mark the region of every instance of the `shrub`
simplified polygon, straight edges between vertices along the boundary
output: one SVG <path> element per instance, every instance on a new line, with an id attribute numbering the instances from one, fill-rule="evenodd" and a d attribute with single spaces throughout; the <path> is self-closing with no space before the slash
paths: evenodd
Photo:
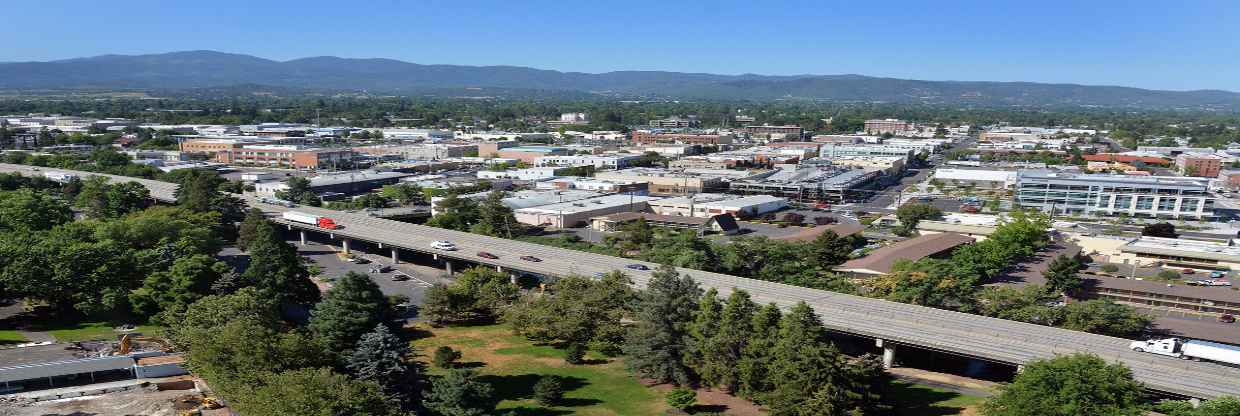
<path id="1" fill-rule="evenodd" d="M 1157 274 L 1158 278 L 1165 280 L 1173 280 L 1178 279 L 1181 277 L 1179 273 L 1175 271 L 1169 270 L 1164 270 Z"/>
<path id="2" fill-rule="evenodd" d="M 586 348 L 583 344 L 574 342 L 567 345 L 565 352 L 565 361 L 570 364 L 582 364 L 584 361 L 584 357 L 586 352 Z"/>
<path id="3" fill-rule="evenodd" d="M 433 357 L 433 363 L 436 367 L 445 369 L 453 367 L 456 361 L 461 358 L 462 354 L 448 346 L 442 346 L 435 350 Z"/>
<path id="4" fill-rule="evenodd" d="M 804 215 L 794 212 L 789 212 L 783 215 L 782 220 L 786 223 L 790 225 L 798 225 L 803 223 L 805 219 Z"/>
<path id="5" fill-rule="evenodd" d="M 1108 273 L 1114 273 L 1118 271 L 1119 270 L 1118 266 L 1111 264 L 1107 264 L 1102 266 L 1101 265 L 1101 270 Z"/>
<path id="6" fill-rule="evenodd" d="M 669 392 L 666 397 L 666 403 L 672 407 L 683 411 L 693 406 L 696 402 L 696 394 L 693 390 L 685 388 L 678 388 Z"/>
<path id="7" fill-rule="evenodd" d="M 562 399 L 564 392 L 563 385 L 558 376 L 551 375 L 540 378 L 533 387 L 534 395 L 535 400 L 541 405 L 545 406 L 549 406 L 553 405 Z"/>

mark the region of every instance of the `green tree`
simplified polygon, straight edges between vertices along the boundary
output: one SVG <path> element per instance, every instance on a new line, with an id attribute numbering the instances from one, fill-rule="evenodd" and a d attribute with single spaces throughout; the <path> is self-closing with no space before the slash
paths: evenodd
<path id="1" fill-rule="evenodd" d="M 434 380 L 430 389 L 427 393 L 423 403 L 425 407 L 438 415 L 447 416 L 478 416 L 490 414 L 494 409 L 493 398 L 493 390 L 491 386 L 476 379 L 475 371 L 468 369 L 455 369 L 448 372 L 443 376 Z"/>
<path id="2" fill-rule="evenodd" d="M 50 229 L 58 225 L 73 221 L 73 213 L 66 205 L 40 192 L 26 189 L 8 192 L 0 192 L 0 228 L 9 231 L 38 231 Z"/>
<path id="3" fill-rule="evenodd" d="M 188 257 L 182 257 L 175 260 L 169 270 L 152 273 L 146 277 L 142 286 L 129 294 L 129 300 L 135 311 L 141 315 L 151 317 L 162 311 L 184 309 L 197 300 L 210 294 L 212 284 L 222 276 L 232 271 L 228 265 L 207 255 L 198 254 Z"/>
<path id="4" fill-rule="evenodd" d="M 696 393 L 694 390 L 686 388 L 676 388 L 667 393 L 666 402 L 670 407 L 684 411 L 692 407 L 696 404 Z"/>
<path id="5" fill-rule="evenodd" d="M 75 205 L 83 209 L 87 216 L 98 219 L 107 218 L 114 218 L 143 209 L 147 206 L 150 198 L 149 191 L 143 186 L 135 182 L 128 182 L 116 184 L 109 184 L 106 178 L 96 176 L 84 181 L 75 201 Z"/>
<path id="6" fill-rule="evenodd" d="M 309 327 L 315 334 L 323 339 L 330 350 L 344 353 L 352 349 L 360 338 L 389 317 L 390 305 L 378 286 L 366 276 L 355 272 L 350 272 L 334 282 L 333 286 L 311 312 Z"/>
<path id="7" fill-rule="evenodd" d="M 743 361 L 743 353 L 750 340 L 756 306 L 752 301 L 748 293 L 734 288 L 719 312 L 718 323 L 715 334 L 710 338 L 702 349 L 701 363 L 696 369 L 700 376 L 702 384 L 708 387 L 722 386 L 729 392 L 736 393 L 740 387 L 740 372 L 737 365 Z"/>
<path id="8" fill-rule="evenodd" d="M 1154 408 L 1155 411 L 1171 416 L 1231 416 L 1240 415 L 1240 398 L 1233 396 L 1223 396 L 1206 401 L 1196 408 L 1188 401 L 1172 400 L 1160 402 Z"/>
<path id="9" fill-rule="evenodd" d="M 230 401 L 230 405 L 241 414 L 280 416 L 336 416 L 341 415 L 382 416 L 399 414 L 376 383 L 371 381 L 354 380 L 325 368 L 307 368 L 262 375 L 262 384 L 235 400 Z"/>
<path id="10" fill-rule="evenodd" d="M 977 295 L 978 303 L 977 313 L 986 316 L 1050 326 L 1057 325 L 1061 318 L 1061 314 L 1058 309 L 1049 305 L 1060 298 L 1039 285 L 1029 285 L 1018 288 L 1007 286 L 996 286 L 983 288 Z"/>
<path id="11" fill-rule="evenodd" d="M 441 346 L 435 350 L 433 357 L 433 363 L 436 367 L 446 369 L 454 367 L 457 360 L 461 358 L 462 354 L 459 352 L 448 346 Z"/>
<path id="12" fill-rule="evenodd" d="M 295 176 L 291 176 L 285 181 L 287 189 L 276 192 L 276 197 L 282 199 L 295 202 L 301 204 L 313 206 L 320 206 L 321 200 L 316 193 L 312 191 L 310 180 L 302 177 Z"/>
<path id="13" fill-rule="evenodd" d="M 381 191 L 382 195 L 403 205 L 422 204 L 424 201 L 422 190 L 417 186 L 412 184 L 399 184 L 384 186 Z"/>
<path id="14" fill-rule="evenodd" d="M 737 363 L 738 391 L 743 397 L 754 399 L 773 388 L 770 376 L 771 364 L 774 359 L 772 354 L 779 332 L 779 325 L 782 319 L 781 312 L 776 304 L 771 303 L 758 309 L 753 316 L 749 338 L 741 350 L 741 360 Z"/>
<path id="15" fill-rule="evenodd" d="M 721 316 L 722 306 L 716 289 L 710 288 L 701 297 L 698 302 L 698 308 L 688 327 L 688 345 L 684 352 L 684 363 L 691 368 L 699 375 L 709 359 L 707 356 L 712 339 L 718 335 Z M 714 386 L 718 383 L 718 378 L 713 376 L 709 378 L 703 377 L 703 383 Z"/>
<path id="16" fill-rule="evenodd" d="M 907 203 L 897 207 L 896 215 L 901 224 L 901 231 L 904 233 L 910 233 L 915 229 L 920 220 L 929 220 L 940 219 L 942 216 L 942 211 L 933 205 L 922 203 Z"/>
<path id="17" fill-rule="evenodd" d="M 628 276 L 619 272 L 611 272 L 596 280 L 573 276 L 560 279 L 547 287 L 547 291 L 540 295 L 527 295 L 506 312 L 505 320 L 512 326 L 514 332 L 537 342 L 590 345 L 597 351 L 607 355 L 619 354 L 624 332 L 622 321 L 630 312 L 631 301 L 635 296 Z"/>
<path id="18" fill-rule="evenodd" d="M 411 354 L 409 343 L 399 339 L 385 324 L 377 324 L 372 331 L 362 336 L 353 352 L 349 356 L 345 365 L 351 375 L 358 380 L 374 382 L 380 385 L 384 392 L 397 398 L 401 403 L 407 403 L 413 395 L 412 379 L 416 378 L 416 367 L 408 364 L 405 358 Z"/>
<path id="19" fill-rule="evenodd" d="M 255 239 L 249 245 L 250 263 L 240 278 L 247 284 L 258 287 L 283 303 L 310 304 L 317 302 L 320 297 L 319 290 L 309 278 L 309 274 L 295 248 L 282 239 L 273 225 L 268 222 L 258 225 Z"/>
<path id="20" fill-rule="evenodd" d="M 827 230 L 814 239 L 810 244 L 810 262 L 816 266 L 825 270 L 843 263 L 847 261 L 852 251 L 856 248 L 864 244 L 864 240 L 856 236 L 841 237 L 833 231 Z"/>
<path id="21" fill-rule="evenodd" d="M 645 291 L 641 293 L 635 309 L 637 313 L 637 322 L 630 330 L 623 348 L 627 356 L 626 366 L 641 377 L 652 379 L 657 382 L 688 385 L 693 377 L 692 371 L 684 362 L 684 354 L 690 343 L 688 328 L 691 324 L 702 291 L 690 276 L 681 276 L 672 266 L 664 265 L 653 273 Z"/>
<path id="22" fill-rule="evenodd" d="M 1115 303 L 1110 300 L 1089 300 L 1087 301 L 1070 303 L 1062 308 L 1062 321 L 1059 326 L 1063 328 L 1111 336 L 1129 338 L 1138 336 L 1152 324 L 1152 318 L 1128 306 Z"/>
<path id="23" fill-rule="evenodd" d="M 430 226 L 460 231 L 469 231 L 471 226 L 479 220 L 479 208 L 476 202 L 468 198 L 462 198 L 452 192 L 435 204 L 435 208 L 438 213 L 425 223 Z"/>
<path id="24" fill-rule="evenodd" d="M 256 208 L 252 208 L 248 210 L 244 219 L 238 228 L 237 247 L 244 251 L 248 249 L 250 243 L 257 237 L 258 229 L 261 224 L 267 223 L 267 219 L 263 211 Z"/>
<path id="25" fill-rule="evenodd" d="M 200 330 L 207 332 L 235 321 L 244 321 L 266 328 L 276 328 L 279 324 L 279 305 L 272 299 L 264 295 L 256 288 L 243 288 L 231 294 L 206 296 L 191 304 L 183 311 L 170 310 L 163 313 L 160 321 L 168 325 L 167 336 L 179 349 L 184 350 L 190 333 Z"/>
<path id="26" fill-rule="evenodd" d="M 1042 274 L 1047 281 L 1046 289 L 1070 295 L 1074 293 L 1083 286 L 1083 282 L 1078 273 L 1085 265 L 1075 256 L 1070 257 L 1062 254 L 1053 260 Z"/>
<path id="27" fill-rule="evenodd" d="M 762 398 L 769 405 L 772 415 L 795 415 L 798 410 L 806 407 L 806 401 L 815 396 L 819 389 L 827 387 L 844 390 L 849 385 L 848 375 L 842 356 L 826 336 L 826 331 L 812 309 L 803 302 L 799 302 L 780 321 L 777 339 L 771 352 L 769 382 L 773 389 Z M 835 400 L 835 409 L 848 409 L 848 403 L 844 393 L 826 395 Z"/>
<path id="28" fill-rule="evenodd" d="M 1166 222 L 1156 223 L 1147 225 L 1142 228 L 1142 236 L 1146 236 L 1168 238 L 1177 238 L 1178 234 L 1174 225 Z"/>
<path id="29" fill-rule="evenodd" d="M 502 203 L 507 193 L 500 191 L 492 191 L 477 207 L 478 221 L 470 226 L 470 231 L 477 234 L 508 238 L 512 238 L 514 234 L 521 234 L 521 226 L 516 220 L 512 209 Z"/>
<path id="30" fill-rule="evenodd" d="M 254 390 L 265 385 L 270 374 L 306 368 L 323 367 L 330 365 L 324 350 L 312 337 L 301 331 L 282 332 L 246 318 L 210 328 L 195 328 L 181 331 L 180 339 L 185 349 L 186 366 L 194 373 L 206 379 L 221 396 L 241 409 L 253 402 L 246 402 Z"/>
<path id="31" fill-rule="evenodd" d="M 1001 387 L 999 394 L 989 399 L 983 406 L 982 413 L 987 416 L 1025 416 L 1128 415 L 1137 416 L 1145 413 L 1142 403 L 1143 386 L 1133 379 L 1131 371 L 1120 364 L 1109 364 L 1100 357 L 1086 354 L 1075 354 L 1027 363 L 1023 372 L 1017 374 L 1012 383 Z"/>
<path id="32" fill-rule="evenodd" d="M 540 405 L 547 406 L 553 406 L 563 398 L 564 392 L 563 384 L 558 376 L 553 375 L 541 376 L 538 381 L 533 385 L 534 398 Z"/>
<path id="33" fill-rule="evenodd" d="M 454 319 L 457 315 L 460 308 L 457 297 L 454 293 L 448 286 L 441 283 L 436 283 L 426 290 L 423 299 L 423 304 L 419 312 L 428 319 L 428 321 L 434 325 L 442 325 Z"/>

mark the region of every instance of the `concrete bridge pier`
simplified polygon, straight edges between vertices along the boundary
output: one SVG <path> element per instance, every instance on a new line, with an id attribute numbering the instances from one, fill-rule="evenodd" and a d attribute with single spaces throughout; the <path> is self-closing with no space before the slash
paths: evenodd
<path id="1" fill-rule="evenodd" d="M 341 240 L 342 244 L 342 251 L 345 255 L 350 254 L 350 240 L 346 238 L 342 238 Z"/>
<path id="2" fill-rule="evenodd" d="M 399 262 L 398 249 L 392 246 L 391 251 L 391 260 L 393 265 L 398 264 Z"/>
<path id="3" fill-rule="evenodd" d="M 1191 398 L 1187 401 L 1191 404 L 1193 408 L 1198 408 L 1200 407 L 1202 402 L 1200 398 L 1194 398 Z"/>
<path id="4" fill-rule="evenodd" d="M 445 258 L 444 261 L 446 272 L 448 276 L 452 276 L 454 275 L 453 266 L 451 259 Z"/>
<path id="5" fill-rule="evenodd" d="M 305 246 L 307 243 L 307 233 L 303 230 L 304 231 L 299 231 L 300 245 Z"/>
<path id="6" fill-rule="evenodd" d="M 882 360 L 883 369 L 889 369 L 894 367 L 895 361 L 896 345 L 890 343 L 886 343 L 884 339 L 878 338 L 876 341 L 876 346 L 883 349 Z"/>

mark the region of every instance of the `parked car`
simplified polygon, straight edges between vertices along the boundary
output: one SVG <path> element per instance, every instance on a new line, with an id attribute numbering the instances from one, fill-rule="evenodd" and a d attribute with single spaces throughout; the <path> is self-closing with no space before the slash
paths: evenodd
<path id="1" fill-rule="evenodd" d="M 1219 271 L 1215 271 L 1210 273 L 1210 277 L 1215 279 L 1225 277 L 1226 273 Z"/>
<path id="2" fill-rule="evenodd" d="M 360 257 L 354 256 L 356 257 L 351 257 L 351 262 L 355 263 L 356 264 L 367 264 L 371 262 L 367 259 L 362 257 Z"/>
<path id="3" fill-rule="evenodd" d="M 635 270 L 639 270 L 644 271 L 649 270 L 649 267 L 646 266 L 641 264 L 630 264 L 624 267 Z"/>
<path id="4" fill-rule="evenodd" d="M 430 247 L 435 249 L 447 251 L 454 251 L 458 248 L 452 243 L 447 241 L 441 240 L 437 240 L 430 243 Z"/>
<path id="5" fill-rule="evenodd" d="M 392 275 L 392 280 L 395 281 L 406 281 L 410 279 L 410 278 L 411 277 L 404 273 L 396 273 Z"/>
<path id="6" fill-rule="evenodd" d="M 542 260 L 536 257 L 527 255 L 525 256 L 521 256 L 520 259 L 525 261 L 536 262 L 541 262 Z"/>
<path id="7" fill-rule="evenodd" d="M 477 253 L 478 257 L 495 260 L 493 259 L 498 259 L 499 257 L 495 255 L 488 252 L 482 251 L 481 251 Z"/>
<path id="8" fill-rule="evenodd" d="M 1225 323 L 1234 323 L 1236 322 L 1236 318 L 1232 315 L 1228 314 L 1224 314 L 1220 316 L 1216 319 L 1220 322 Z"/>
<path id="9" fill-rule="evenodd" d="M 1183 274 L 1190 275 L 1195 273 L 1195 270 L 1190 268 L 1185 268 L 1181 270 L 1182 275 Z"/>

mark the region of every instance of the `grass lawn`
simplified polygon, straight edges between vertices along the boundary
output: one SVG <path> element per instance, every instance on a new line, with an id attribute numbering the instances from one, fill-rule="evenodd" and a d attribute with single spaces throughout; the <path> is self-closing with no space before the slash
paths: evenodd
<path id="1" fill-rule="evenodd" d="M 982 397 L 967 395 L 930 386 L 898 381 L 892 381 L 885 397 L 894 415 L 924 416 L 971 415 L 977 414 L 976 408 L 986 399 Z"/>
<path id="2" fill-rule="evenodd" d="M 587 356 L 589 364 L 569 365 L 563 361 L 563 351 L 549 346 L 535 344 L 522 337 L 514 336 L 506 324 L 468 327 L 432 328 L 430 334 L 413 342 L 423 361 L 429 362 L 435 348 L 447 345 L 462 352 L 461 366 L 477 368 L 483 380 L 494 386 L 501 415 L 508 410 L 520 415 L 661 415 L 665 409 L 662 393 L 642 385 L 623 368 L 623 364 L 617 359 L 610 359 L 592 353 Z M 543 375 L 557 375 L 564 381 L 566 394 L 562 403 L 551 408 L 544 408 L 533 400 L 532 386 Z M 432 374 L 443 373 L 440 369 L 428 365 Z"/>
<path id="3" fill-rule="evenodd" d="M 14 330 L 0 330 L 0 346 L 11 344 L 19 344 L 24 343 L 28 341 L 23 335 Z"/>
<path id="4" fill-rule="evenodd" d="M 60 342 L 67 342 L 101 340 L 116 340 L 121 333 L 114 330 L 120 323 L 101 321 L 94 321 L 90 322 L 42 322 L 31 328 L 32 331 L 44 331 L 56 338 Z M 146 335 L 156 335 L 164 328 L 156 326 L 142 325 L 134 331 Z"/>

